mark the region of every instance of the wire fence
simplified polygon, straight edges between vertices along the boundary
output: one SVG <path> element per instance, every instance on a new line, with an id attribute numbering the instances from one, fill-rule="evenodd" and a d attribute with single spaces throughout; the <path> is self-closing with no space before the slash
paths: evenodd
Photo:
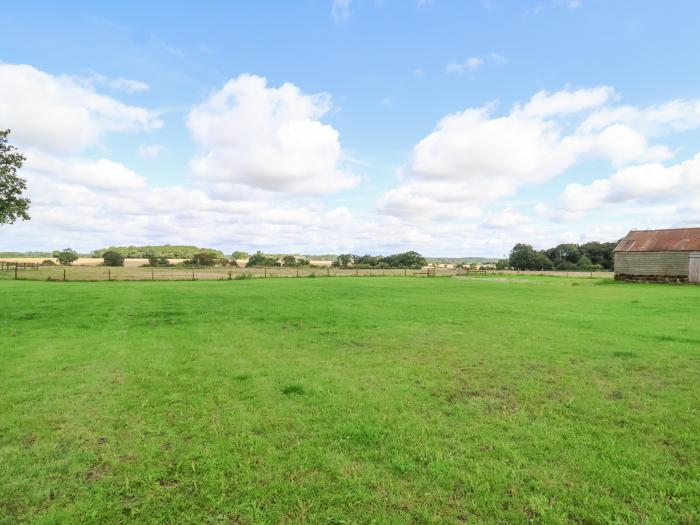
<path id="1" fill-rule="evenodd" d="M 457 268 L 389 269 L 315 267 L 261 267 L 247 268 L 225 267 L 196 268 L 180 267 L 163 268 L 135 267 L 73 266 L 45 266 L 27 263 L 3 263 L 0 268 L 3 279 L 59 281 L 161 281 L 234 280 L 254 278 L 304 278 L 329 277 L 418 277 L 512 275 L 541 275 L 565 277 L 610 279 L 614 277 L 613 272 L 572 272 L 497 270 L 473 270 Z"/>

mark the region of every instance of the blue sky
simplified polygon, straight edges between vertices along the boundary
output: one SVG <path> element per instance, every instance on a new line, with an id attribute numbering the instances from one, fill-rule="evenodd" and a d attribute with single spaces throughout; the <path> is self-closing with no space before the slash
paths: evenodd
<path id="1" fill-rule="evenodd" d="M 543 247 L 566 241 L 615 240 L 628 229 L 700 224 L 700 70 L 692 62 L 699 52 L 700 3 L 690 2 L 562 0 L 522 1 L 483 0 L 310 0 L 292 2 L 156 2 L 143 3 L 27 2 L 4 5 L 0 47 L 0 127 L 13 129 L 12 139 L 29 157 L 24 171 L 34 205 L 30 222 L 0 227 L 0 249 L 52 249 L 69 246 L 86 251 L 109 244 L 184 243 L 236 249 L 304 252 L 388 252 L 413 248 L 430 255 L 501 255 L 519 240 Z"/>

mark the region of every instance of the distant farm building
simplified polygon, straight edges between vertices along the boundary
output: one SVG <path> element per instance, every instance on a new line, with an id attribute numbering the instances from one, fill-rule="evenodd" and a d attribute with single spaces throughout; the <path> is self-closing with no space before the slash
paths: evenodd
<path id="1" fill-rule="evenodd" d="M 685 228 L 683 229 L 648 230 L 632 230 L 618 245 L 614 250 L 615 272 L 615 279 L 660 282 L 689 282 L 700 283 L 700 228 Z"/>

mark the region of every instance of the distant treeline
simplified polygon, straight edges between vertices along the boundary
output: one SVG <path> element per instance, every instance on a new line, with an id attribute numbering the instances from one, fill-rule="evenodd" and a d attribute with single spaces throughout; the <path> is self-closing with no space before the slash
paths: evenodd
<path id="1" fill-rule="evenodd" d="M 47 258 L 53 257 L 51 252 L 37 251 L 29 251 L 27 252 L 0 252 L 0 258 L 21 258 L 23 257 L 40 258 L 44 257 Z"/>
<path id="2" fill-rule="evenodd" d="M 590 271 L 613 270 L 614 262 L 614 250 L 619 242 L 589 242 L 584 244 L 560 244 L 553 248 L 537 251 L 531 245 L 520 243 L 515 245 L 511 251 L 508 259 L 499 260 L 496 265 L 497 269 L 512 268 L 522 270 L 551 270 L 574 271 Z"/>
<path id="3" fill-rule="evenodd" d="M 214 253 L 222 258 L 225 257 L 222 251 L 192 246 L 168 245 L 160 245 L 158 246 L 112 246 L 91 252 L 91 257 L 102 258 L 105 252 L 115 252 L 121 255 L 125 258 L 150 258 L 154 257 L 158 258 L 177 259 L 190 259 L 195 255 L 202 252 L 209 252 Z"/>
<path id="4" fill-rule="evenodd" d="M 495 264 L 498 260 L 497 258 L 477 257 L 426 257 L 426 261 L 430 264 L 449 264 L 457 266 L 458 265 L 468 265 L 475 264 L 480 265 Z"/>
<path id="5" fill-rule="evenodd" d="M 349 267 L 358 268 L 412 268 L 417 269 L 421 268 L 427 264 L 426 260 L 420 253 L 413 251 L 406 252 L 385 256 L 364 255 L 360 256 L 352 254 L 344 254 L 338 255 L 332 264 L 335 267 L 345 268 Z"/>

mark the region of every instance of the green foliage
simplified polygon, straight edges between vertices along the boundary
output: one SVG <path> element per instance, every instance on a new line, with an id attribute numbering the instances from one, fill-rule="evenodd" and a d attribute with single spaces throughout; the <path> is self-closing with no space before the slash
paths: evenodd
<path id="1" fill-rule="evenodd" d="M 78 254 L 73 250 L 67 247 L 65 250 L 59 251 L 54 252 L 56 257 L 62 265 L 70 265 L 79 258 Z"/>
<path id="2" fill-rule="evenodd" d="M 355 256 L 351 254 L 340 254 L 332 264 L 335 268 L 336 267 L 346 268 L 352 265 L 355 261 Z"/>
<path id="3" fill-rule="evenodd" d="M 57 266 L 57 263 L 52 259 L 46 259 L 42 261 L 41 265 L 44 266 Z"/>
<path id="4" fill-rule="evenodd" d="M 28 213 L 30 200 L 22 196 L 26 188 L 26 181 L 17 175 L 17 171 L 21 169 L 26 158 L 18 152 L 14 146 L 10 145 L 7 138 L 11 130 L 0 131 L 0 224 L 13 224 L 17 219 L 30 220 Z"/>
<path id="5" fill-rule="evenodd" d="M 249 267 L 268 267 L 279 266 L 281 265 L 280 261 L 275 258 L 266 255 L 259 251 L 258 251 L 249 258 L 247 265 Z"/>
<path id="6" fill-rule="evenodd" d="M 510 267 L 510 264 L 508 259 L 499 259 L 496 263 L 495 268 L 498 270 L 504 270 Z"/>
<path id="7" fill-rule="evenodd" d="M 116 267 L 120 267 L 124 265 L 124 256 L 115 251 L 109 250 L 104 252 L 102 256 L 103 260 L 103 264 L 106 266 Z"/>
<path id="8" fill-rule="evenodd" d="M 295 256 L 291 255 L 284 255 L 282 259 L 282 264 L 285 266 L 295 266 L 297 265 L 297 261 Z"/>
<path id="9" fill-rule="evenodd" d="M 340 254 L 333 263 L 334 267 L 346 268 L 351 266 L 357 268 L 402 268 L 419 269 L 427 265 L 426 259 L 415 250 L 386 256 L 374 256 L 369 254 L 361 256 L 350 254 Z"/>
<path id="10" fill-rule="evenodd" d="M 596 285 L 597 279 L 500 276 L 493 279 L 412 278 L 260 279 L 230 282 L 66 283 L 0 281 L 0 523 L 348 524 L 694 524 L 700 507 L 700 391 L 697 387 L 700 363 L 700 287 L 614 283 Z"/>
<path id="11" fill-rule="evenodd" d="M 250 256 L 248 252 L 242 251 L 234 251 L 232 254 L 232 258 L 236 260 L 241 260 L 248 259 Z"/>
<path id="12" fill-rule="evenodd" d="M 14 258 L 29 257 L 33 258 L 46 257 L 51 257 L 53 256 L 51 252 L 39 251 L 29 251 L 25 252 L 0 252 L 0 258 Z"/>
<path id="13" fill-rule="evenodd" d="M 201 267 L 210 267 L 214 266 L 218 263 L 220 254 L 221 252 L 210 250 L 204 250 L 194 254 L 191 259 L 185 262 L 185 264 L 195 265 Z"/>
<path id="14" fill-rule="evenodd" d="M 148 252 L 145 254 L 148 261 L 148 266 L 153 267 L 166 267 L 171 266 L 170 261 L 165 257 L 155 255 L 153 252 Z"/>
<path id="15" fill-rule="evenodd" d="M 94 257 L 101 258 L 104 252 L 109 251 L 114 251 L 120 254 L 126 258 L 148 258 L 152 257 L 170 259 L 190 259 L 196 254 L 203 251 L 214 252 L 217 258 L 225 258 L 224 253 L 218 250 L 199 248 L 195 246 L 165 245 L 158 245 L 154 246 L 112 246 L 103 249 L 95 250 L 90 254 Z"/>
<path id="16" fill-rule="evenodd" d="M 535 256 L 536 252 L 532 246 L 524 243 L 520 243 L 515 245 L 511 251 L 509 258 L 509 265 L 513 268 L 523 270 L 540 269 L 535 267 Z"/>
<path id="17" fill-rule="evenodd" d="M 511 252 L 508 263 L 511 267 L 523 270 L 547 270 L 552 268 L 562 271 L 584 271 L 613 270 L 614 250 L 618 242 L 590 242 L 582 245 L 567 243 L 542 251 L 536 251 L 528 244 L 517 244 Z"/>

